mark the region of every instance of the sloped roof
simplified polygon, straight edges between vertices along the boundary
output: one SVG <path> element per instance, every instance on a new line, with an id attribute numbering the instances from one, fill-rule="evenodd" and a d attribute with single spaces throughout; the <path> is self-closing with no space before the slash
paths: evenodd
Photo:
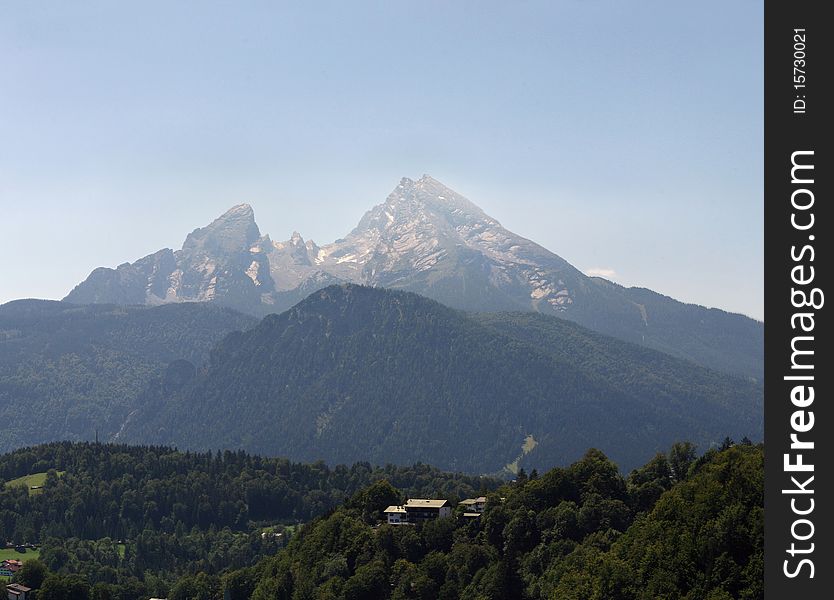
<path id="1" fill-rule="evenodd" d="M 406 509 L 413 508 L 441 508 L 447 505 L 448 501 L 444 499 L 409 499 L 404 506 Z"/>
<path id="2" fill-rule="evenodd" d="M 482 504 L 486 503 L 486 497 L 481 496 L 481 497 L 465 499 L 460 502 L 461 505 L 467 505 Z"/>

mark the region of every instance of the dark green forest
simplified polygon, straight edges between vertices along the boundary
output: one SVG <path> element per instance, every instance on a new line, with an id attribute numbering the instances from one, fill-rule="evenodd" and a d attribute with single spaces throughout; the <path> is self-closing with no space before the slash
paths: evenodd
<path id="1" fill-rule="evenodd" d="M 322 463 L 304 464 L 236 452 L 202 453 L 179 452 L 171 448 L 64 442 L 24 449 L 0 456 L 0 540 L 40 546 L 40 558 L 51 570 L 85 575 L 92 582 L 122 583 L 148 580 L 158 586 L 180 573 L 204 570 L 211 572 L 253 564 L 259 557 L 276 552 L 297 525 L 329 512 L 366 486 L 384 479 L 410 495 L 438 495 L 453 500 L 496 489 L 500 480 L 446 473 L 425 465 L 374 467 L 367 463 L 330 467 Z M 31 490 L 24 486 L 2 484 L 29 474 L 47 472 L 43 489 Z"/>
<path id="2" fill-rule="evenodd" d="M 654 599 L 749 599 L 762 597 L 762 449 L 746 438 L 762 439 L 762 386 L 594 332 L 566 320 L 530 313 L 467 314 L 414 294 L 344 284 L 320 290 L 285 313 L 256 320 L 212 305 L 173 305 L 151 308 L 17 301 L 0 308 L 0 450 L 56 438 L 121 442 L 68 441 L 25 447 L 0 456 L 0 538 L 26 565 L 14 578 L 38 590 L 36 600 L 257 599 Z M 475 522 L 456 516 L 416 527 L 381 524 L 383 508 L 411 497 L 460 498 L 487 495 L 487 510 Z M 501 474 L 504 478 L 465 475 L 448 471 Z M 29 477 L 38 487 L 9 482 Z"/>
<path id="3" fill-rule="evenodd" d="M 0 427 L 0 451 L 61 439 L 93 440 L 97 430 L 102 439 L 108 439 L 117 433 L 135 406 L 135 399 L 146 387 L 149 380 L 173 360 L 185 359 L 199 367 L 207 360 L 211 348 L 229 332 L 254 326 L 258 320 L 234 311 L 207 304 L 167 305 L 153 308 L 100 305 L 79 306 L 61 302 L 37 300 L 19 300 L 0 306 Z"/>
<path id="4" fill-rule="evenodd" d="M 173 540 L 151 520 L 120 558 L 112 540 L 46 539 L 39 560 L 30 560 L 16 579 L 38 589 L 38 600 L 89 599 L 135 600 L 152 594 L 176 600 L 311 599 L 378 600 L 514 600 L 556 598 L 569 600 L 762 599 L 763 505 L 763 449 L 746 441 L 736 445 L 727 438 L 722 446 L 698 457 L 692 444 L 679 443 L 624 477 L 604 453 L 591 449 L 575 464 L 541 473 L 521 471 L 513 482 L 490 488 L 487 482 L 440 474 L 427 468 L 374 470 L 362 488 L 354 470 L 366 471 L 367 465 L 342 470 L 342 479 L 358 485 L 341 504 L 288 533 L 289 543 L 249 533 L 249 542 L 233 543 L 234 527 L 201 529 L 199 499 L 190 532 Z M 304 466 L 232 453 L 217 456 L 184 454 L 162 449 L 114 447 L 102 450 L 92 445 L 52 445 L 32 450 L 42 456 L 62 456 L 68 472 L 62 477 L 53 476 L 42 495 L 48 505 L 48 494 L 73 481 L 73 467 L 102 454 L 113 457 L 100 472 L 108 472 L 129 456 L 137 458 L 135 467 L 114 482 L 146 481 L 145 487 L 124 489 L 122 495 L 154 487 L 159 464 L 186 464 L 202 475 L 217 468 L 220 482 L 226 469 L 262 467 L 261 476 L 283 466 L 299 481 L 322 481 L 320 466 Z M 401 483 L 419 481 L 463 493 L 479 482 L 488 499 L 483 515 L 477 521 L 461 519 L 460 514 L 414 526 L 381 525 L 383 508 L 416 493 L 431 496 L 430 489 L 404 488 Z M 36 465 L 24 453 L 13 461 L 1 460 L 4 477 Z M 76 478 L 80 490 L 106 487 L 89 472 Z M 166 570 L 165 561 L 144 563 L 139 557 L 166 554 L 175 563 L 182 557 L 182 566 Z M 205 509 L 221 520 L 219 505 L 210 499 Z M 56 525 L 60 514 L 51 510 L 44 526 Z M 2 497 L 3 514 L 19 490 Z M 235 552 L 249 556 L 243 565 L 232 557 Z M 201 560 L 187 562 L 191 555 L 203 555 Z"/>
<path id="5" fill-rule="evenodd" d="M 384 525 L 374 528 L 372 514 L 379 505 L 349 504 L 302 530 L 284 551 L 252 568 L 228 574 L 215 583 L 215 594 L 228 590 L 232 599 L 253 598 L 374 600 L 378 599 L 505 600 L 557 598 L 561 600 L 762 599 L 763 523 L 763 449 L 748 444 L 714 450 L 697 459 L 689 446 L 681 443 L 624 478 L 603 454 L 593 449 L 572 466 L 520 478 L 512 485 L 490 494 L 484 515 L 474 523 L 452 518 L 413 527 Z M 172 590 L 172 600 L 184 600 L 198 585 L 199 577 L 180 580 Z"/>
<path id="6" fill-rule="evenodd" d="M 499 473 L 518 459 L 517 465 L 544 468 L 577 460 L 585 448 L 598 447 L 625 469 L 632 469 L 680 439 L 689 439 L 703 448 L 719 444 L 725 435 L 762 439 L 762 386 L 719 373 L 661 353 L 598 334 L 559 318 L 523 313 L 467 315 L 416 294 L 351 285 L 324 288 L 281 315 L 270 315 L 249 331 L 232 333 L 218 344 L 204 373 L 176 364 L 139 399 L 137 413 L 125 427 L 123 440 L 169 444 L 199 449 L 238 448 L 305 461 L 352 462 L 357 460 L 401 464 L 422 460 L 445 469 L 479 473 Z M 531 435 L 535 446 L 522 455 L 522 444 Z"/>
<path id="7" fill-rule="evenodd" d="M 728 435 L 762 439 L 762 388 L 758 384 L 703 368 L 678 358 L 596 333 L 569 321 L 532 313 L 466 314 L 411 293 L 348 285 L 322 289 L 286 312 L 260 321 L 208 303 L 152 307 L 80 306 L 50 301 L 14 301 L 0 308 L 0 451 L 58 439 L 150 443 L 204 451 L 225 448 L 332 464 L 362 461 L 408 465 L 420 460 L 444 469 L 503 474 L 520 466 L 544 468 L 578 459 L 583 448 L 598 447 L 626 470 L 638 465 L 679 439 L 689 439 L 706 449 Z"/>

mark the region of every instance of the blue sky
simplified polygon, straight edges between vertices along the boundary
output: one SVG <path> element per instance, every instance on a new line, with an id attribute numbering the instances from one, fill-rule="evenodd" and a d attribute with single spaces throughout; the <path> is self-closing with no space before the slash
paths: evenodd
<path id="1" fill-rule="evenodd" d="M 599 270 L 620 283 L 648 287 L 679 299 L 763 317 L 762 56 L 762 2 L 577 0 L 557 2 L 3 2 L 0 23 L 0 242 L 0 302 L 22 297 L 60 298 L 97 266 L 115 266 L 165 247 L 179 248 L 186 234 L 239 202 L 252 203 L 260 229 L 280 241 L 296 230 L 321 244 L 343 236 L 405 176 L 432 175 L 471 199 L 508 228 L 547 247 L 583 270 Z"/>

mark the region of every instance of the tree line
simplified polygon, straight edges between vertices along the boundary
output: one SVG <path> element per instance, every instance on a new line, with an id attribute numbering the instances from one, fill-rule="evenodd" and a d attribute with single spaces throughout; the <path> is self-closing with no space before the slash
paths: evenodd
<path id="1" fill-rule="evenodd" d="M 286 545 L 280 542 L 246 564 L 211 562 L 211 550 L 221 551 L 215 538 L 206 543 L 203 556 L 174 578 L 159 577 L 158 564 L 148 564 L 144 576 L 135 574 L 111 582 L 85 569 L 90 563 L 136 561 L 133 555 L 116 561 L 111 546 L 91 547 L 84 561 L 58 563 L 44 547 L 43 562 L 30 560 L 40 582 L 24 574 L 20 580 L 39 584 L 39 600 L 73 597 L 82 600 L 135 600 L 153 594 L 173 600 L 312 599 L 377 600 L 478 600 L 563 598 L 569 600 L 626 600 L 666 598 L 722 600 L 763 598 L 763 448 L 746 440 L 736 445 L 730 439 L 699 457 L 691 444 L 679 443 L 626 476 L 599 450 L 590 450 L 577 463 L 541 474 L 520 472 L 515 481 L 483 491 L 488 500 L 483 515 L 474 521 L 457 515 L 416 526 L 393 526 L 383 523 L 383 508 L 410 495 L 384 476 L 359 488 L 338 506 L 299 528 Z M 174 543 L 152 535 L 142 538 L 148 552 L 159 552 L 153 544 Z M 200 543 L 187 541 L 199 556 Z M 235 535 L 228 529 L 216 531 L 216 535 Z"/>

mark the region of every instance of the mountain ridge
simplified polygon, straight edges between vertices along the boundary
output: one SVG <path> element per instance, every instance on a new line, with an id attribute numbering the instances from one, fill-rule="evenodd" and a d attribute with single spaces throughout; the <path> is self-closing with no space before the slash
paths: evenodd
<path id="1" fill-rule="evenodd" d="M 277 242 L 259 232 L 251 205 L 239 204 L 205 227 L 189 233 L 181 250 L 165 249 L 114 269 L 98 268 L 64 298 L 74 303 L 158 304 L 188 301 L 216 302 L 256 316 L 283 312 L 316 290 L 332 284 L 352 283 L 412 291 L 459 309 L 484 312 L 522 310 L 557 315 L 619 339 L 652 347 L 712 368 L 761 380 L 763 373 L 763 324 L 741 315 L 684 303 L 642 288 L 627 288 L 601 278 L 587 276 L 557 254 L 507 229 L 465 197 L 426 174 L 417 181 L 404 177 L 384 201 L 367 211 L 346 237 L 321 246 L 295 232 L 289 240 Z"/>
<path id="2" fill-rule="evenodd" d="M 139 401 L 140 412 L 119 440 L 166 444 L 201 450 L 223 447 L 290 456 L 294 460 L 350 461 L 355 458 L 393 464 L 421 461 L 471 472 L 497 472 L 517 459 L 528 435 L 536 442 L 534 451 L 521 457 L 520 466 L 563 464 L 576 458 L 577 449 L 599 446 L 627 468 L 640 463 L 664 446 L 684 437 L 707 447 L 729 435 L 758 439 L 761 435 L 761 388 L 742 379 L 723 375 L 673 357 L 598 334 L 565 320 L 529 313 L 468 315 L 409 292 L 346 284 L 321 289 L 287 312 L 267 316 L 254 329 L 230 334 L 215 346 L 207 369 L 199 373 L 160 378 Z M 526 316 L 550 321 L 549 328 L 514 323 Z M 542 332 L 542 339 L 529 339 L 530 330 Z"/>

